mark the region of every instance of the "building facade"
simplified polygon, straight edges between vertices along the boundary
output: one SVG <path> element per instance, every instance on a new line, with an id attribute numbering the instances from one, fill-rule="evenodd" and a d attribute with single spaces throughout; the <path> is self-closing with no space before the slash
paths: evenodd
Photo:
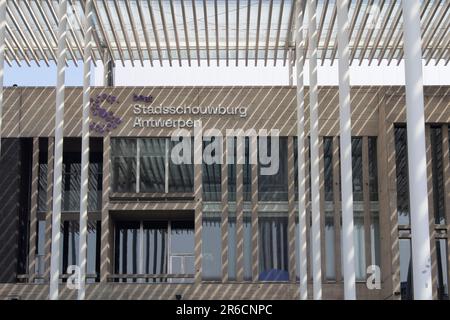
<path id="1" fill-rule="evenodd" d="M 299 299 L 299 265 L 297 115 L 296 89 L 292 87 L 96 87 L 91 90 L 86 299 Z M 407 153 L 405 93 L 403 87 L 352 87 L 351 93 L 353 204 L 356 292 L 358 299 L 413 299 Z M 54 104 L 55 88 L 6 88 L 4 94 L 0 170 L 1 174 L 0 201 L 0 299 L 46 299 L 49 293 L 54 153 Z M 433 299 L 448 299 L 450 195 L 450 96 L 448 87 L 424 87 L 432 285 Z M 321 275 L 324 299 L 340 299 L 344 298 L 342 261 L 349 253 L 342 250 L 341 190 L 339 144 L 339 91 L 337 87 L 319 87 L 319 155 Z M 79 235 L 81 152 L 81 122 L 82 88 L 65 88 L 65 97 L 62 191 L 62 215 L 60 228 L 60 299 L 76 299 L 77 291 L 70 287 L 70 275 L 79 263 Z M 202 156 L 214 144 L 222 147 L 222 163 L 190 161 L 176 163 L 173 159 L 178 143 L 171 138 L 177 129 L 183 129 L 180 140 L 193 150 L 190 157 Z M 307 137 L 305 155 L 308 264 L 308 285 L 312 288 L 311 179 L 309 141 Z M 268 138 L 266 148 L 280 155 L 277 170 L 272 174 L 260 174 L 267 165 L 260 158 L 264 131 L 277 130 L 279 138 Z M 241 129 L 249 136 L 240 141 L 234 135 Z M 309 123 L 309 114 L 306 110 L 305 123 Z M 257 137 L 249 135 L 254 129 Z"/>

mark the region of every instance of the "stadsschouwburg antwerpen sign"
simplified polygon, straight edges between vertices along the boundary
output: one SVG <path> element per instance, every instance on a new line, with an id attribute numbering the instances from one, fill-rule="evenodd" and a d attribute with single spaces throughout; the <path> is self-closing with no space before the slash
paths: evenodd
<path id="1" fill-rule="evenodd" d="M 152 96 L 133 95 L 133 101 L 132 110 L 134 117 L 133 124 L 133 128 L 191 128 L 195 126 L 197 120 L 189 119 L 191 118 L 186 119 L 185 116 L 237 116 L 241 118 L 247 117 L 247 107 L 238 106 L 236 107 L 225 107 L 220 105 L 216 106 L 189 106 L 185 105 L 177 106 L 169 105 L 171 106 L 156 105 L 152 104 L 154 100 Z M 169 116 L 169 118 L 161 118 L 161 116 Z M 183 118 L 176 118 L 179 117 L 183 116 Z"/>
<path id="2" fill-rule="evenodd" d="M 247 117 L 247 107 L 239 106 L 234 107 L 214 106 L 189 106 L 185 105 L 177 106 L 169 105 L 171 106 L 153 105 L 154 100 L 153 96 L 147 96 L 134 94 L 132 97 L 131 111 L 134 117 L 132 122 L 133 128 L 190 128 L 195 127 L 198 120 L 190 119 L 185 116 L 236 116 L 242 118 Z M 90 104 L 92 120 L 90 124 L 90 130 L 99 134 L 104 134 L 112 131 L 122 124 L 123 120 L 121 117 L 116 115 L 108 108 L 120 103 L 116 96 L 103 93 L 91 98 Z"/>

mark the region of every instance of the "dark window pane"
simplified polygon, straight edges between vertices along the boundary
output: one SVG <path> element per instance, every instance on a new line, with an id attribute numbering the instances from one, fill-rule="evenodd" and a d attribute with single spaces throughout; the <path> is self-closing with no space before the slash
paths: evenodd
<path id="1" fill-rule="evenodd" d="M 111 139 L 112 175 L 112 191 L 121 193 L 128 192 L 136 192 L 136 160 L 137 154 L 136 139 L 127 139 L 117 138 L 115 139 Z"/>
<path id="2" fill-rule="evenodd" d="M 287 224 L 288 220 L 287 217 L 260 217 L 259 222 L 259 281 L 289 281 L 288 264 Z"/>
<path id="3" fill-rule="evenodd" d="M 170 159 L 169 164 L 169 192 L 190 193 L 194 191 L 194 172 L 193 149 L 193 139 L 190 137 L 183 137 L 180 142 L 170 141 L 170 146 L 171 146 L 169 155 Z M 180 143 L 185 143 L 184 139 L 189 142 L 190 148 L 190 163 L 180 163 L 176 164 L 174 163 L 171 154 L 172 156 L 173 147 Z M 178 156 L 184 156 L 183 154 Z"/>
<path id="4" fill-rule="evenodd" d="M 202 169 L 203 191 L 203 201 L 221 201 L 221 164 L 215 162 L 211 164 L 206 164 L 205 161 L 202 161 Z M 216 143 L 217 137 L 212 137 L 210 141 L 203 141 L 203 151 L 212 143 Z M 213 149 L 212 154 L 209 152 L 205 152 L 214 158 L 216 155 L 216 149 Z M 220 140 L 218 143 L 223 144 Z"/>
<path id="5" fill-rule="evenodd" d="M 166 274 L 168 269 L 167 258 L 168 247 L 167 230 L 167 222 L 143 222 L 143 244 L 142 242 L 143 249 L 143 269 L 141 272 L 138 266 L 137 272 L 145 274 Z M 166 279 L 152 279 L 151 281 L 155 282 L 166 281 Z"/>
<path id="6" fill-rule="evenodd" d="M 411 248 L 411 239 L 399 239 L 400 263 L 400 282 L 401 296 L 402 300 L 413 300 L 413 282 L 412 271 Z"/>
<path id="7" fill-rule="evenodd" d="M 138 270 L 140 245 L 139 237 L 140 229 L 140 222 L 120 222 L 116 224 L 115 243 L 115 274 L 136 274 Z M 126 282 L 134 282 L 130 279 L 127 279 Z"/>
<path id="8" fill-rule="evenodd" d="M 324 163 L 324 185 L 325 197 L 325 201 L 333 201 L 333 139 L 329 137 L 324 137 L 323 141 Z"/>
<path id="9" fill-rule="evenodd" d="M 432 171 L 433 193 L 433 205 L 435 221 L 436 224 L 445 224 L 445 212 L 444 181 L 443 158 L 443 150 L 442 131 L 442 127 L 432 127 L 430 131 L 431 136 L 430 143 L 431 141 Z"/>
<path id="10" fill-rule="evenodd" d="M 368 137 L 368 147 L 369 157 L 368 155 L 369 163 L 369 183 L 370 201 L 378 201 L 378 175 L 377 152 L 377 137 Z"/>
<path id="11" fill-rule="evenodd" d="M 352 166 L 353 188 L 353 193 L 354 201 L 363 201 L 363 184 L 362 161 L 362 138 L 352 138 Z"/>
<path id="12" fill-rule="evenodd" d="M 397 200 L 398 222 L 399 225 L 410 225 L 409 204 L 408 167 L 407 148 L 407 132 L 405 127 L 395 127 L 395 139 L 396 161 L 396 170 L 397 192 Z"/>
<path id="13" fill-rule="evenodd" d="M 166 139 L 162 138 L 150 138 L 148 139 L 139 139 L 139 148 L 140 166 L 139 170 L 140 186 L 139 192 L 144 193 L 150 193 L 154 192 L 165 193 L 165 157 Z"/>
<path id="14" fill-rule="evenodd" d="M 447 259 L 448 255 L 447 244 L 447 239 L 440 239 L 436 241 L 436 249 L 438 276 L 438 298 L 441 300 L 449 300 L 448 277 L 448 270 Z"/>

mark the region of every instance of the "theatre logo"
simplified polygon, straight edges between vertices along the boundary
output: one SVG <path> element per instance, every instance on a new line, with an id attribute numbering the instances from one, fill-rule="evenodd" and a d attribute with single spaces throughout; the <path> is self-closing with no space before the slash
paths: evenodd
<path id="1" fill-rule="evenodd" d="M 133 99 L 132 110 L 134 118 L 133 123 L 133 128 L 192 128 L 198 125 L 200 119 L 195 119 L 192 117 L 207 116 L 236 116 L 240 118 L 244 118 L 247 117 L 247 107 L 239 106 L 234 107 L 216 106 L 191 106 L 185 105 L 177 106 L 171 105 L 167 106 L 159 105 L 151 105 L 154 101 L 153 96 L 148 96 L 138 95 L 134 94 Z"/>
<path id="2" fill-rule="evenodd" d="M 94 132 L 102 135 L 110 132 L 117 128 L 123 121 L 121 117 L 115 116 L 114 112 L 107 110 L 103 105 L 105 104 L 110 106 L 119 103 L 116 96 L 111 95 L 103 93 L 94 98 L 90 98 L 90 108 L 92 119 L 89 126 L 91 132 Z"/>

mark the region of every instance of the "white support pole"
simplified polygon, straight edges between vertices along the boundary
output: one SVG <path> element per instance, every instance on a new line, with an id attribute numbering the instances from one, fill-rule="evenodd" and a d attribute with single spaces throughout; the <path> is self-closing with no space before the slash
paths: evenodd
<path id="1" fill-rule="evenodd" d="M 308 26 L 309 45 L 309 59 L 310 89 L 309 93 L 310 99 L 310 124 L 311 150 L 310 154 L 311 168 L 312 218 L 312 225 L 311 230 L 312 238 L 313 280 L 313 295 L 315 300 L 322 300 L 322 281 L 321 258 L 320 205 L 319 166 L 319 150 L 318 101 L 317 61 L 318 53 L 317 51 L 318 41 L 316 16 L 317 12 L 317 4 L 316 0 L 307 1 L 308 5 L 309 27 Z"/>
<path id="2" fill-rule="evenodd" d="M 405 72 L 407 119 L 408 158 L 411 220 L 412 250 L 413 276 L 414 299 L 421 300 L 432 300 L 432 294 L 429 222 L 426 157 L 424 103 L 421 39 L 420 14 L 420 0 L 403 0 L 404 40 L 405 62 Z"/>
<path id="3" fill-rule="evenodd" d="M 57 300 L 59 297 L 59 276 L 60 248 L 61 234 L 60 230 L 61 218 L 61 190 L 62 178 L 63 144 L 64 111 L 65 67 L 66 49 L 65 45 L 67 28 L 67 0 L 60 0 L 59 5 L 58 45 L 57 66 L 56 100 L 55 121 L 55 143 L 54 166 L 53 189 L 52 229 L 51 255 L 50 294 L 49 296 L 51 300 Z"/>
<path id="4" fill-rule="evenodd" d="M 81 173 L 80 209 L 80 215 L 79 226 L 80 230 L 79 243 L 79 270 L 80 274 L 79 279 L 78 300 L 85 300 L 85 294 L 86 273 L 87 257 L 87 233 L 88 211 L 88 204 L 89 154 L 90 150 L 89 145 L 90 100 L 91 62 L 92 38 L 92 27 L 91 23 L 92 15 L 92 0 L 86 0 L 85 4 L 84 27 L 85 32 L 83 65 L 84 69 L 83 86 L 82 128 Z"/>
<path id="5" fill-rule="evenodd" d="M 338 35 L 339 75 L 339 94 L 340 116 L 340 152 L 342 207 L 342 226 L 343 246 L 342 250 L 343 262 L 344 286 L 344 298 L 347 300 L 356 300 L 355 277 L 355 261 L 354 238 L 353 207 L 352 162 L 351 127 L 350 84 L 349 55 L 349 33 L 348 10 L 348 0 L 337 1 Z"/>
<path id="6" fill-rule="evenodd" d="M 303 29 L 304 7 L 304 1 L 296 0 L 296 7 L 295 23 L 296 31 L 296 59 L 297 81 L 297 119 L 298 141 L 298 189 L 299 195 L 298 199 L 299 211 L 299 259 L 300 299 L 305 300 L 308 298 L 307 291 L 307 264 L 306 219 L 305 194 L 305 153 L 304 114 L 304 78 L 303 74 L 304 70 L 304 50 Z"/>
<path id="7" fill-rule="evenodd" d="M 2 128 L 3 106 L 3 100 L 4 78 L 4 72 L 5 52 L 5 48 L 6 48 L 5 44 L 6 22 L 6 12 L 7 0 L 0 0 L 0 156 L 1 154 L 1 144 Z"/>

